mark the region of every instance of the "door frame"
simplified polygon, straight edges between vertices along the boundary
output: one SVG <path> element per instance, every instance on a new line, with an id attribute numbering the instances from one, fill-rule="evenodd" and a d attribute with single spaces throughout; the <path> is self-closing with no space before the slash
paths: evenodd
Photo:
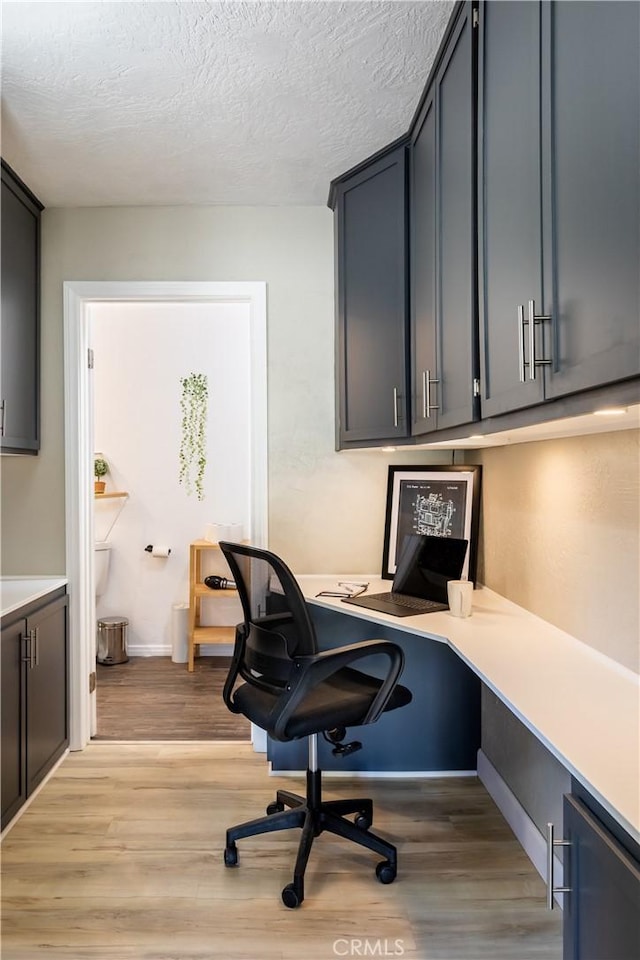
<path id="1" fill-rule="evenodd" d="M 89 306 L 99 302 L 248 303 L 250 308 L 250 389 L 251 511 L 251 542 L 265 548 L 268 544 L 267 346 L 266 339 L 266 282 L 106 281 L 64 281 L 63 286 L 64 308 L 64 373 L 66 570 L 69 587 L 69 636 L 70 750 L 82 750 L 90 740 L 95 719 L 95 693 L 89 693 L 89 678 L 95 667 L 94 525 L 92 471 L 93 447 L 92 388 L 89 365 L 90 332 Z"/>

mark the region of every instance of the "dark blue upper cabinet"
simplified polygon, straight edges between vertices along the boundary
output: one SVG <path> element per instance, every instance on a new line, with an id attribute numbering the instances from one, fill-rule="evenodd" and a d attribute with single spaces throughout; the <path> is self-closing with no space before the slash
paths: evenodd
<path id="1" fill-rule="evenodd" d="M 36 454 L 39 448 L 39 240 L 41 205 L 6 163 L 2 162 L 1 233 L 1 335 L 2 343 L 0 417 L 0 449 L 4 452 L 28 454 Z"/>
<path id="2" fill-rule="evenodd" d="M 407 344 L 408 307 L 407 292 L 406 147 L 402 143 L 356 168 L 334 183 L 332 188 L 336 237 L 336 315 L 337 445 L 398 439 L 408 436 Z"/>
<path id="3" fill-rule="evenodd" d="M 475 189 L 476 140 L 475 135 L 475 50 L 472 3 L 462 4 L 446 40 L 437 69 L 412 128 L 410 171 L 411 260 L 412 434 L 417 435 L 470 422 L 478 416 L 474 399 L 474 381 L 477 376 L 477 323 L 475 273 L 476 202 Z"/>
<path id="4" fill-rule="evenodd" d="M 545 285 L 544 313 L 549 313 L 552 320 L 544 325 L 545 344 L 538 347 L 552 358 L 545 384 L 546 396 L 552 398 L 640 374 L 640 3 L 603 1 L 542 4 L 543 87 L 543 150 Z"/>
<path id="5" fill-rule="evenodd" d="M 530 381 L 525 365 L 528 354 L 525 317 L 529 299 L 541 304 L 542 278 L 540 127 L 540 4 L 507 0 L 481 4 L 479 31 L 478 195 L 479 199 L 479 287 L 482 407 L 484 417 L 527 406 L 543 399 L 541 376 Z"/>
<path id="6" fill-rule="evenodd" d="M 545 3 L 489 2 L 480 7 L 479 66 L 479 290 L 482 414 L 484 418 L 639 375 L 640 348 L 638 264 L 640 260 L 640 162 L 639 141 L 640 91 L 639 54 L 640 6 L 634 3 L 600 2 Z"/>

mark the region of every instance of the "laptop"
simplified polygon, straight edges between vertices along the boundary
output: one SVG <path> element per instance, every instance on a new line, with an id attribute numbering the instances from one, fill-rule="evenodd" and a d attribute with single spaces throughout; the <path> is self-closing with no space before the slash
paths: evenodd
<path id="1" fill-rule="evenodd" d="M 405 537 L 390 592 L 345 598 L 343 602 L 400 617 L 411 616 L 448 609 L 447 584 L 449 580 L 458 580 L 461 576 L 468 546 L 468 540 L 455 538 L 411 534 Z"/>

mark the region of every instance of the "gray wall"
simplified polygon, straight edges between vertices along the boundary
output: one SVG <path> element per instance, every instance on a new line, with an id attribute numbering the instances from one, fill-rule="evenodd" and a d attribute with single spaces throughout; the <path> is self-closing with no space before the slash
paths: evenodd
<path id="1" fill-rule="evenodd" d="M 334 306 L 332 213 L 325 207 L 146 207 L 120 208 L 46 209 L 42 221 L 42 450 L 37 458 L 3 458 L 2 513 L 4 575 L 61 574 L 65 567 L 63 313 L 63 280 L 266 280 L 268 301 L 269 509 L 270 543 L 298 572 L 375 572 L 381 568 L 387 463 L 450 462 L 450 453 L 360 451 L 337 454 L 334 449 Z"/>
<path id="2" fill-rule="evenodd" d="M 490 587 L 636 672 L 639 668 L 638 584 L 639 580 L 639 431 L 623 431 L 614 433 L 545 441 L 484 450 L 469 457 L 484 464 L 479 567 L 479 579 Z M 559 763 L 487 688 L 482 689 L 482 749 L 542 833 L 548 820 L 562 824 L 561 798 L 570 788 L 570 778 Z"/>
<path id="3" fill-rule="evenodd" d="M 632 430 L 500 447 L 476 452 L 476 459 L 483 464 L 482 525 L 479 579 L 494 590 L 636 672 L 640 672 L 639 544 L 640 532 L 640 431 Z"/>

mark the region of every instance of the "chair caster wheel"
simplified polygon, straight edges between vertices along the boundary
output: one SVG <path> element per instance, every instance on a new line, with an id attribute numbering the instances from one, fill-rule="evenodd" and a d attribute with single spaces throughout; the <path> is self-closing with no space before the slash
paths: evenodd
<path id="1" fill-rule="evenodd" d="M 360 813 L 355 817 L 354 821 L 354 825 L 359 829 L 363 831 L 368 830 L 371 826 L 371 819 L 364 814 Z"/>
<path id="2" fill-rule="evenodd" d="M 388 861 L 380 861 L 376 867 L 376 876 L 381 883 L 386 884 L 392 883 L 396 878 L 397 872 L 397 868 Z"/>
<path id="3" fill-rule="evenodd" d="M 284 809 L 284 804 L 277 801 L 273 801 L 267 806 L 266 811 L 267 815 L 271 815 L 275 813 L 282 812 Z"/>
<path id="4" fill-rule="evenodd" d="M 235 842 L 225 848 L 224 853 L 224 862 L 226 867 L 230 867 L 237 866 L 238 860 L 238 853 L 237 848 Z"/>
<path id="5" fill-rule="evenodd" d="M 295 885 L 292 883 L 284 887 L 282 891 L 282 900 L 285 906 L 292 909 L 298 907 L 301 903 L 303 898 L 296 889 Z"/>

